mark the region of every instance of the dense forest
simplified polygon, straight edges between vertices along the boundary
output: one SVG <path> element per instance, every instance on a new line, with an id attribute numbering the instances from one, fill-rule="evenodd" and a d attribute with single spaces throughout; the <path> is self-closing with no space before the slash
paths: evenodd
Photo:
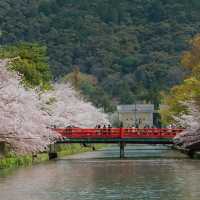
<path id="1" fill-rule="evenodd" d="M 80 76 L 81 83 L 77 84 L 78 86 L 89 99 L 93 101 L 96 106 L 103 107 L 107 111 L 113 110 L 113 103 L 132 103 L 136 101 L 143 101 L 152 102 L 157 105 L 160 101 L 160 91 L 166 91 L 174 85 L 180 83 L 183 79 L 188 70 L 181 67 L 180 58 L 183 52 L 189 47 L 188 42 L 193 36 L 200 32 L 200 14 L 199 9 L 200 5 L 199 0 L 34 0 L 0 0 L 0 45 L 9 49 L 10 44 L 16 50 L 16 43 L 23 42 L 34 43 L 34 48 L 38 44 L 42 46 L 42 50 L 46 47 L 50 71 L 54 80 L 76 79 Z M 48 71 L 48 81 L 51 76 Z"/>

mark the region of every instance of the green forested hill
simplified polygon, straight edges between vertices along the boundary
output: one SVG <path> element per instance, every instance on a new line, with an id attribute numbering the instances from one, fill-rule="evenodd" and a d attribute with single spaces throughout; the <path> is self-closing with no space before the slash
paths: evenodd
<path id="1" fill-rule="evenodd" d="M 187 49 L 189 39 L 196 34 L 200 32 L 200 4 L 199 0 L 33 0 L 0 0 L 0 45 L 13 44 L 20 41 L 36 42 L 47 46 L 50 66 L 54 77 L 57 80 L 73 70 L 75 66 L 79 67 L 81 72 L 95 76 L 98 82 L 97 85 L 88 86 L 88 84 L 82 89 L 97 105 L 102 106 L 109 107 L 109 99 L 122 103 L 131 103 L 135 100 L 146 100 L 156 103 L 159 99 L 159 92 L 168 88 L 182 80 L 184 73 L 179 63 L 180 56 L 183 51 Z M 96 100 L 101 98 L 101 102 Z"/>

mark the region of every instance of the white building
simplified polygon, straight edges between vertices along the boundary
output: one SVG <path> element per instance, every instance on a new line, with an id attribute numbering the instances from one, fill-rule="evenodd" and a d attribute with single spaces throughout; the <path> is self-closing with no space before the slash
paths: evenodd
<path id="1" fill-rule="evenodd" d="M 154 105 L 152 104 L 134 104 L 130 105 L 118 105 L 117 108 L 119 121 L 123 123 L 123 127 L 137 127 L 141 128 L 146 127 L 152 127 L 153 125 L 153 121 Z"/>

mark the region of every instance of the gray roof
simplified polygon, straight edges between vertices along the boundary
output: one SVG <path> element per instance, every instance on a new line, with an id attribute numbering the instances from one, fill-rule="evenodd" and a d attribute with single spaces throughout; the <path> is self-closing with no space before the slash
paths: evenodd
<path id="1" fill-rule="evenodd" d="M 118 112 L 136 112 L 134 111 L 139 112 L 146 112 L 153 113 L 154 111 L 154 105 L 152 104 L 134 104 L 130 105 L 118 105 L 117 108 Z"/>

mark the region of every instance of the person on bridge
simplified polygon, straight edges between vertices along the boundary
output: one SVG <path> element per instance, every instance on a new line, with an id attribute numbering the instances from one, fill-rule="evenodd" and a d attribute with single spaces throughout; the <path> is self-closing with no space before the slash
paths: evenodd
<path id="1" fill-rule="evenodd" d="M 97 129 L 96 132 L 97 134 L 101 134 L 101 130 L 99 129 L 101 129 L 101 125 L 99 123 L 98 126 L 97 124 L 95 128 Z"/>
<path id="2" fill-rule="evenodd" d="M 106 134 L 106 125 L 104 123 L 103 130 L 103 134 Z"/>
<path id="3" fill-rule="evenodd" d="M 98 128 L 100 129 L 101 127 L 100 123 L 97 127 Z"/>
<path id="4" fill-rule="evenodd" d="M 113 127 L 109 124 L 108 127 L 109 129 Z"/>
<path id="5" fill-rule="evenodd" d="M 108 127 L 108 133 L 111 134 L 112 128 L 111 124 L 109 124 Z"/>

